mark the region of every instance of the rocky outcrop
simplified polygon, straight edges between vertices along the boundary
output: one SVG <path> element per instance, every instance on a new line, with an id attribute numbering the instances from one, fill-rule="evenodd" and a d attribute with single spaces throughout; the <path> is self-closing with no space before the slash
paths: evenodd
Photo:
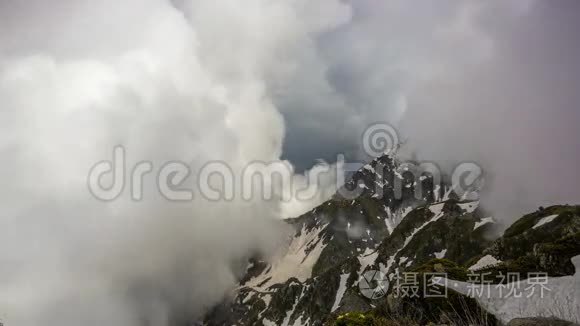
<path id="1" fill-rule="evenodd" d="M 488 269 L 492 274 L 502 273 L 520 273 L 523 278 L 529 272 L 545 272 L 552 276 L 558 276 L 573 275 L 575 271 L 574 266 L 570 259 L 580 253 L 580 206 L 555 205 L 524 216 L 507 229 L 503 235 L 484 251 L 483 255 L 490 255 L 502 262 Z"/>

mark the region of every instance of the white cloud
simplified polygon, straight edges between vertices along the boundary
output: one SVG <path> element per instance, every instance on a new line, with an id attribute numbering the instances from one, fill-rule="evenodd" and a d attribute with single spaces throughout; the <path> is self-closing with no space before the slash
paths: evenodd
<path id="1" fill-rule="evenodd" d="M 65 1 L 53 5 L 32 0 L 26 5 L 6 3 L 1 10 L 22 18 L 0 22 L 0 98 L 4 106 L 0 112 L 2 165 L 0 172 L 3 182 L 0 228 L 5 231 L 0 238 L 0 303 L 3 322 L 18 325 L 138 325 L 145 320 L 161 326 L 176 318 L 196 317 L 230 290 L 245 259 L 252 254 L 272 254 L 283 237 L 284 228 L 278 219 L 288 214 L 276 199 L 226 202 L 209 202 L 199 196 L 191 203 L 169 203 L 154 192 L 155 179 L 147 174 L 143 202 L 132 202 L 126 192 L 119 200 L 107 204 L 90 197 L 86 184 L 89 168 L 100 160 L 110 160 L 115 144 L 126 148 L 128 169 L 140 160 L 150 160 L 155 168 L 171 160 L 187 161 L 194 173 L 210 160 L 223 160 L 238 174 L 250 161 L 280 161 L 285 124 L 267 90 L 268 79 L 293 66 L 290 54 L 294 49 L 313 46 L 312 37 L 348 18 L 348 8 L 333 1 L 317 2 L 315 10 L 329 11 L 328 19 L 316 21 L 311 17 L 304 21 L 302 12 L 310 10 L 307 2 L 227 1 L 188 1 L 174 6 L 166 1 L 119 2 Z M 309 202 L 292 205 L 292 213 L 298 214 L 323 199 L 318 197 Z"/>

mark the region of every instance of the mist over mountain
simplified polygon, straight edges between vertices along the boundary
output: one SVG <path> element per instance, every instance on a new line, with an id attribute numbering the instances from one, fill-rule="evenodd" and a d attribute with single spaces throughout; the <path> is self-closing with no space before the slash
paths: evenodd
<path id="1" fill-rule="evenodd" d="M 286 254 L 289 239 L 296 235 L 295 225 L 285 220 L 308 214 L 335 195 L 343 166 L 336 155 L 343 152 L 348 162 L 365 163 L 374 160 L 363 149 L 361 136 L 370 124 L 387 123 L 395 128 L 403 145 L 397 154 L 398 160 L 433 161 L 448 175 L 459 162 L 474 162 L 483 168 L 485 184 L 481 193 L 481 209 L 493 216 L 503 228 L 540 206 L 578 202 L 579 123 L 580 45 L 577 35 L 580 10 L 577 0 L 563 0 L 556 3 L 534 0 L 486 1 L 438 1 L 436 5 L 398 0 L 380 1 L 299 0 L 285 1 L 126 0 L 122 1 L 54 0 L 5 0 L 0 2 L 0 154 L 0 320 L 6 325 L 170 325 L 203 317 L 239 287 L 250 258 L 272 262 Z M 245 198 L 239 181 L 228 200 L 212 200 L 195 186 L 206 166 L 217 161 L 239 178 L 249 166 L 266 175 L 263 188 L 271 187 L 273 196 Z M 90 191 L 91 171 L 100 162 L 115 163 L 115 149 L 120 145 L 124 151 L 123 187 L 114 200 L 100 200 Z M 188 200 L 170 200 L 160 192 L 159 177 L 169 162 L 183 163 L 188 173 L 168 173 L 167 191 L 192 197 Z M 270 173 L 273 166 L 258 166 L 256 162 L 274 164 L 288 173 L 293 189 Z M 382 219 L 372 243 L 377 246 L 390 231 Z M 135 166 L 147 161 L 151 168 L 134 179 Z M 229 189 L 218 178 L 209 183 L 220 194 Z M 312 196 L 299 199 L 294 190 L 308 186 Z M 113 188 L 118 178 L 99 180 Z M 347 249 L 369 250 L 371 242 Z M 140 200 L 134 198 L 136 188 L 142 190 Z M 443 201 L 430 198 L 421 205 Z M 313 178 L 330 167 L 332 172 Z M 319 228 L 306 222 L 308 231 Z M 371 216 L 365 213 L 357 223 Z"/>

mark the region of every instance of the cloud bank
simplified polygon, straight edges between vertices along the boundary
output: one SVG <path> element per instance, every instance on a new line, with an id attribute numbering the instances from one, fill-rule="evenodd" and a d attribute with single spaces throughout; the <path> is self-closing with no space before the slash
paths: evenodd
<path id="1" fill-rule="evenodd" d="M 194 175 L 209 161 L 224 161 L 237 174 L 252 161 L 289 163 L 280 160 L 285 129 L 284 122 L 267 89 L 268 83 L 284 83 L 295 62 L 294 52 L 312 51 L 314 36 L 349 19 L 349 7 L 332 1 L 309 2 L 229 1 L 89 1 L 65 0 L 49 4 L 43 1 L 10 1 L 0 4 L 0 86 L 1 162 L 0 176 L 3 180 L 0 230 L 0 317 L 7 325 L 174 325 L 197 317 L 229 292 L 251 254 L 272 255 L 286 237 L 281 217 L 300 213 L 325 198 L 315 197 L 308 202 L 234 198 L 234 201 L 207 201 L 196 192 L 194 201 L 182 203 L 168 202 L 155 191 L 155 174 L 162 164 L 174 160 L 187 163 Z M 119 144 L 126 149 L 127 169 L 143 160 L 151 161 L 154 171 L 144 177 L 143 201 L 134 203 L 126 192 L 113 202 L 101 202 L 92 197 L 86 186 L 89 168 L 101 160 L 112 160 L 112 149 Z M 305 185 L 307 175 L 296 174 L 296 183 Z M 321 183 L 332 188 L 331 179 Z M 315 13 L 324 13 L 324 20 Z"/>
<path id="2" fill-rule="evenodd" d="M 272 255 L 286 234 L 279 217 L 296 215 L 324 199 L 323 195 L 304 201 L 263 200 L 212 202 L 199 197 L 188 203 L 171 203 L 156 195 L 154 178 L 145 178 L 144 201 L 135 203 L 125 196 L 108 203 L 95 200 L 87 190 L 87 172 L 98 161 L 111 159 L 113 147 L 120 144 L 126 148 L 128 165 L 147 159 L 156 167 L 172 159 L 186 162 L 195 174 L 209 161 L 225 161 L 237 173 L 252 161 L 280 162 L 304 172 L 320 157 L 332 163 L 337 152 L 347 152 L 352 159 L 366 159 L 360 149 L 360 136 L 367 125 L 382 120 L 396 126 L 407 143 L 407 150 L 419 159 L 434 160 L 449 168 L 459 161 L 477 161 L 489 173 L 484 203 L 501 218 L 513 220 L 515 214 L 550 202 L 574 202 L 580 194 L 577 186 L 580 142 L 577 131 L 580 45 L 576 35 L 580 12 L 577 0 L 552 3 L 528 0 L 496 1 L 438 1 L 436 5 L 398 0 L 321 1 L 206 1 L 180 0 L 72 1 L 9 0 L 0 3 L 0 176 L 3 182 L 0 210 L 0 318 L 8 325 L 170 325 L 196 317 L 230 291 L 246 258 L 254 254 Z M 299 185 L 323 164 L 304 174 L 293 175 Z M 320 190 L 333 187 L 331 178 L 320 181 Z"/>

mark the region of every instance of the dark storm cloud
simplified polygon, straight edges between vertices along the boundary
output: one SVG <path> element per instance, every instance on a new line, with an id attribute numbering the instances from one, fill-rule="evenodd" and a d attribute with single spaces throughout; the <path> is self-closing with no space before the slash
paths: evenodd
<path id="1" fill-rule="evenodd" d="M 580 120 L 580 42 L 577 36 L 580 26 L 580 4 L 576 0 L 554 2 L 537 1 L 440 1 L 433 7 L 398 1 L 368 1 L 352 2 L 354 15 L 351 21 L 319 39 L 319 49 L 327 60 L 324 75 L 331 90 L 322 110 L 299 108 L 300 116 L 293 110 L 281 105 L 287 121 L 286 154 L 292 160 L 309 160 L 301 150 L 305 145 L 309 152 L 331 157 L 341 146 L 355 158 L 363 127 L 375 121 L 386 121 L 398 127 L 407 148 L 421 159 L 438 161 L 446 169 L 461 161 L 474 161 L 484 166 L 488 181 L 483 203 L 501 219 L 512 220 L 522 213 L 550 203 L 574 203 L 580 199 L 580 188 L 576 185 L 580 177 L 580 138 L 578 127 Z M 303 105 L 312 109 L 311 103 L 321 103 L 318 99 Z"/>

